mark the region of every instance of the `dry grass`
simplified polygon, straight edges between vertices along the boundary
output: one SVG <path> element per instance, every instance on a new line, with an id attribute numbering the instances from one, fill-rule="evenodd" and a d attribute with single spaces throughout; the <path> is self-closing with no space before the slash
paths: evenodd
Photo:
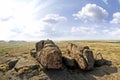
<path id="1" fill-rule="evenodd" d="M 99 52 L 103 54 L 103 57 L 114 62 L 120 62 L 120 42 L 114 41 L 64 41 L 60 42 L 56 42 L 56 44 L 60 47 L 61 51 L 67 50 L 66 49 L 66 47 L 67 43 L 71 42 L 77 45 L 82 46 L 89 46 L 91 50 L 95 53 Z"/>
<path id="2" fill-rule="evenodd" d="M 110 66 L 105 65 L 97 68 L 97 67 L 93 70 L 89 72 L 85 72 L 79 71 L 75 72 L 71 72 L 68 70 L 67 69 L 59 71 L 55 71 L 55 72 L 53 71 L 41 73 L 39 76 L 34 76 L 32 79 L 32 80 L 38 77 L 41 78 L 49 77 L 50 79 L 51 80 L 61 80 L 61 77 L 65 79 L 66 80 L 70 78 L 70 79 L 75 80 L 89 80 L 87 79 L 94 80 L 119 80 L 120 76 L 120 42 L 108 41 L 55 41 L 55 42 L 59 47 L 62 50 L 60 51 L 65 51 L 66 49 L 67 44 L 70 42 L 71 42 L 77 45 L 82 46 L 89 46 L 91 50 L 93 50 L 94 53 L 99 52 L 101 52 L 102 53 L 104 58 L 108 60 L 112 61 L 112 65 Z M 28 52 L 32 49 L 35 48 L 35 42 L 22 42 L 18 41 L 16 42 L 0 42 L 0 54 L 9 53 L 13 54 L 15 53 Z M 29 72 L 30 71 L 26 68 L 22 70 L 20 72 L 20 75 L 24 70 Z M 6 77 L 3 77 L 2 80 L 5 80 Z M 73 78 L 75 79 L 72 79 Z"/>
<path id="3" fill-rule="evenodd" d="M 34 43 L 35 44 L 34 42 L 26 42 L 20 41 L 17 41 L 13 42 L 0 42 L 0 54 L 9 53 L 13 53 L 26 52 L 24 53 L 29 52 L 29 50 L 33 49 L 35 47 Z"/>
<path id="4" fill-rule="evenodd" d="M 89 46 L 94 53 L 99 52 L 101 52 L 103 55 L 103 57 L 109 59 L 109 60 L 118 61 L 120 62 L 120 42 L 110 41 L 56 41 L 56 43 L 59 47 L 61 50 L 61 51 L 65 51 L 66 49 L 67 44 L 70 42 L 71 42 L 77 45 L 82 46 L 87 46 L 85 45 Z M 35 48 L 35 42 L 31 42 L 19 41 L 13 41 L 11 42 L 0 42 L 0 54 L 9 53 L 14 53 L 25 52 L 25 53 L 30 51 L 31 49 Z"/>

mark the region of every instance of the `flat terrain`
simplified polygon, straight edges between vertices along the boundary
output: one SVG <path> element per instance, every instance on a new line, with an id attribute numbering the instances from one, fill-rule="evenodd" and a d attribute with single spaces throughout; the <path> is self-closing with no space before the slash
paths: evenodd
<path id="1" fill-rule="evenodd" d="M 91 71 L 86 72 L 82 71 L 78 71 L 77 69 L 77 71 L 69 70 L 66 69 L 62 72 L 58 71 L 60 72 L 52 71 L 44 73 L 41 72 L 41 75 L 46 76 L 50 78 L 50 80 L 71 80 L 69 79 L 74 80 L 89 80 L 87 79 L 92 80 L 119 80 L 120 76 L 120 42 L 118 41 L 55 41 L 55 42 L 59 47 L 62 50 L 60 51 L 65 51 L 66 49 L 67 43 L 70 42 L 75 43 L 77 45 L 82 46 L 86 46 L 86 45 L 90 47 L 91 50 L 95 53 L 99 52 L 102 53 L 103 57 L 108 60 L 112 62 L 112 65 L 108 66 L 109 65 L 100 66 L 102 67 L 97 67 Z M 6 54 L 7 53 L 11 54 L 20 53 L 28 53 L 30 50 L 35 48 L 35 42 L 16 41 L 10 41 L 8 42 L 0 41 L 0 57 Z M 33 77 L 33 79 L 35 78 L 37 77 Z"/>

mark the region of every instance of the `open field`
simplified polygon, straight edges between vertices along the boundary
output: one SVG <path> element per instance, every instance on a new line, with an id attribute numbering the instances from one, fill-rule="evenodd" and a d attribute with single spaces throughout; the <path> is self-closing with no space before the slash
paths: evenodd
<path id="1" fill-rule="evenodd" d="M 14 53 L 25 52 L 29 52 L 29 50 L 35 47 L 35 43 L 33 42 L 17 41 L 12 41 L 6 42 L 2 41 L 1 43 L 0 41 L 0 54 L 9 53 Z"/>
<path id="2" fill-rule="evenodd" d="M 96 68 L 92 71 L 85 73 L 83 72 L 79 73 L 71 72 L 71 70 L 69 71 L 71 74 L 75 74 L 72 77 L 76 80 L 82 79 L 83 80 L 88 80 L 86 79 L 93 80 L 119 80 L 120 76 L 120 42 L 118 41 L 56 41 L 56 43 L 59 47 L 62 50 L 60 51 L 65 51 L 66 49 L 66 47 L 67 43 L 71 42 L 77 44 L 75 45 L 83 46 L 87 46 L 85 45 L 89 46 L 94 53 L 99 52 L 101 52 L 102 53 L 104 58 L 111 61 L 112 63 L 112 65 L 108 67 L 109 66 L 105 66 L 97 68 Z M 4 41 L 0 42 L 0 56 L 1 56 L 7 53 L 13 54 L 16 53 L 20 53 L 25 52 L 23 53 L 28 53 L 30 50 L 35 48 L 35 42 L 16 41 L 15 43 L 14 41 L 8 42 L 2 42 Z M 54 75 L 54 72 L 53 73 Z M 49 76 L 49 73 L 48 74 Z M 59 74 L 58 75 L 59 77 Z M 87 78 L 84 78 L 85 77 Z"/>

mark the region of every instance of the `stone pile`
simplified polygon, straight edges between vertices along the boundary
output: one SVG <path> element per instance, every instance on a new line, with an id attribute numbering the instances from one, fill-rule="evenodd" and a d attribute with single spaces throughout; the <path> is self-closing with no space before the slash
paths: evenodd
<path id="1" fill-rule="evenodd" d="M 74 44 L 70 43 L 68 43 L 67 49 L 65 53 L 63 54 L 63 58 L 64 64 L 68 66 L 68 67 L 72 67 L 73 68 L 77 66 L 78 65 L 80 69 L 86 70 L 90 70 L 94 68 L 93 67 L 96 65 L 100 66 L 104 64 L 104 59 L 103 59 L 101 54 L 100 53 L 95 56 L 97 57 L 94 57 L 92 49 L 91 51 L 90 48 L 88 46 L 80 47 Z"/>
<path id="2" fill-rule="evenodd" d="M 40 61 L 40 64 L 44 67 L 42 68 L 51 69 L 61 69 L 62 67 L 63 62 L 67 67 L 74 68 L 79 67 L 81 69 L 85 70 L 89 70 L 93 69 L 94 66 L 97 65 L 95 66 L 100 66 L 104 64 L 104 60 L 101 54 L 100 53 L 95 55 L 94 57 L 93 52 L 88 46 L 80 47 L 72 43 L 68 43 L 66 52 L 65 53 L 61 53 L 61 52 L 58 46 L 51 40 L 42 40 L 36 43 L 36 49 L 31 50 L 30 52 L 32 56 L 36 58 L 39 63 Z"/>

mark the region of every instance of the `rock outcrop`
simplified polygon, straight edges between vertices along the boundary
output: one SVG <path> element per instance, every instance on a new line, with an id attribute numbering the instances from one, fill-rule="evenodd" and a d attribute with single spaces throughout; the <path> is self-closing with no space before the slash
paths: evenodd
<path id="1" fill-rule="evenodd" d="M 36 52 L 37 52 L 44 48 L 46 44 L 54 44 L 55 45 L 53 41 L 51 40 L 42 40 L 36 43 Z"/>
<path id="2" fill-rule="evenodd" d="M 12 69 L 12 67 L 13 69 L 15 65 L 18 61 L 18 59 L 12 58 L 6 58 L 4 57 L 2 58 L 4 61 L 1 60 L 0 65 L 0 71 L 3 71 L 4 72 Z"/>
<path id="3" fill-rule="evenodd" d="M 28 54 L 27 54 L 22 57 L 20 59 L 16 64 L 15 67 L 15 69 L 18 73 L 20 76 L 22 74 L 31 72 L 35 70 L 38 70 L 39 67 L 39 63 L 32 57 Z"/>
<path id="4" fill-rule="evenodd" d="M 33 50 L 30 50 L 30 55 L 35 58 L 37 57 L 37 53 L 35 49 L 31 49 Z"/>
<path id="5" fill-rule="evenodd" d="M 72 59 L 74 59 L 80 68 L 84 70 L 91 70 L 94 67 L 94 56 L 93 56 L 93 53 L 88 46 L 80 47 L 76 45 L 71 43 L 68 44 L 67 51 L 68 53 L 67 54 L 69 55 L 69 57 L 71 57 Z M 64 56 L 65 59 L 68 57 Z M 67 63 L 67 62 L 64 62 Z M 66 58 L 65 57 L 66 57 Z M 67 60 L 66 61 L 67 61 Z"/>
<path id="6" fill-rule="evenodd" d="M 95 66 L 103 66 L 101 65 L 105 64 L 106 61 L 103 57 L 101 53 L 97 53 L 95 57 Z"/>
<path id="7" fill-rule="evenodd" d="M 43 40 L 39 42 L 36 44 L 37 59 L 44 68 L 51 69 L 58 69 L 62 68 L 62 55 L 60 50 L 57 45 L 56 46 L 54 42 L 50 40 L 45 40 L 47 41 Z"/>
<path id="8" fill-rule="evenodd" d="M 30 53 L 13 53 L 15 54 L 6 53 L 4 56 L 0 57 L 0 80 L 69 80 L 67 79 L 74 80 L 78 80 L 78 78 L 87 80 L 91 78 L 89 77 L 86 78 L 86 75 L 89 76 L 91 75 L 87 74 L 86 74 L 81 71 L 80 70 L 80 69 L 85 70 L 90 70 L 97 66 L 100 66 L 104 64 L 110 65 L 112 63 L 104 59 L 103 58 L 101 53 L 94 54 L 96 55 L 94 57 L 93 52 L 88 46 L 80 47 L 75 44 L 69 43 L 65 52 L 61 52 L 61 51 L 59 48 L 53 41 L 49 40 L 43 40 L 36 43 L 36 49 L 34 49 L 30 50 Z M 104 70 L 100 70 L 103 71 L 106 73 L 106 71 Z M 99 72 L 102 73 L 99 70 L 97 73 Z M 83 79 L 83 77 L 84 73 L 85 75 Z M 93 78 L 90 79 L 93 80 Z M 61 69 L 62 67 L 62 71 Z M 92 72 L 91 70 L 90 72 Z M 113 72 L 113 69 L 112 70 Z"/>

